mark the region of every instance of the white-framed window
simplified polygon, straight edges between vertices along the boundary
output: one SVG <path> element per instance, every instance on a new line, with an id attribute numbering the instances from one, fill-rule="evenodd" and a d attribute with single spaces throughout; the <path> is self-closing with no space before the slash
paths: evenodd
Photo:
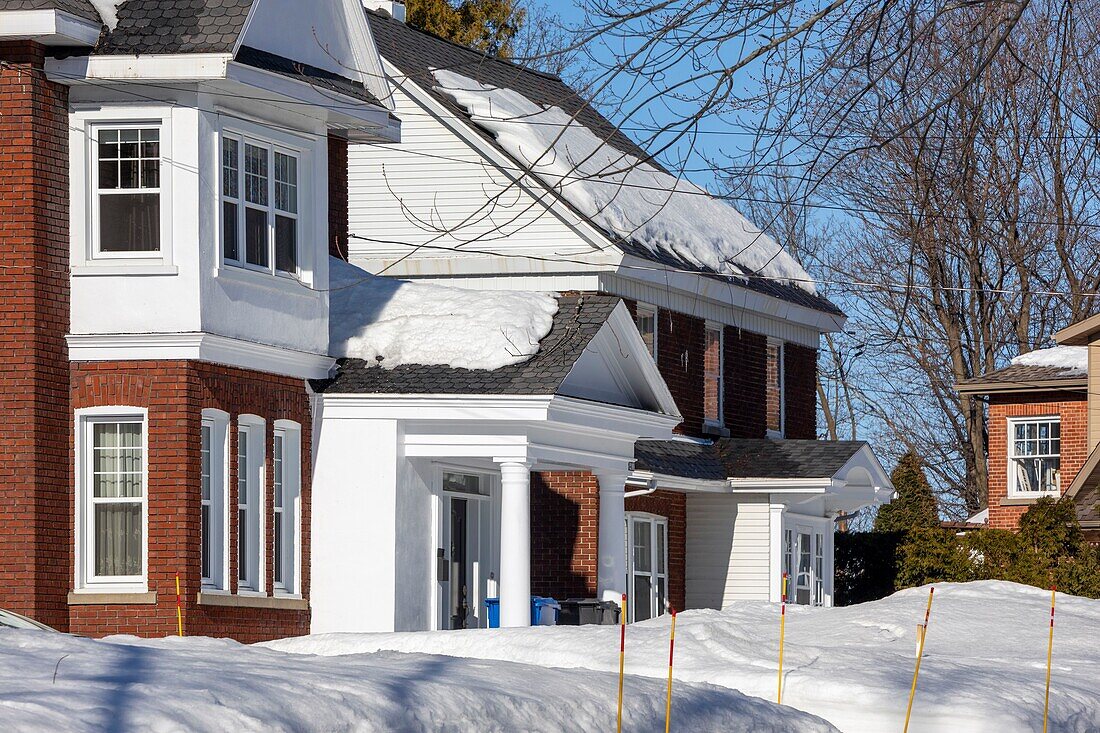
<path id="1" fill-rule="evenodd" d="M 665 517 L 651 514 L 628 512 L 626 517 L 628 545 L 628 604 L 629 620 L 634 623 L 667 613 L 668 605 L 668 523 Z"/>
<path id="2" fill-rule="evenodd" d="M 276 593 L 298 594 L 300 590 L 299 550 L 300 542 L 301 430 L 300 424 L 285 420 L 275 421 L 272 458 L 273 480 L 273 583 Z"/>
<path id="3" fill-rule="evenodd" d="M 769 338 L 767 345 L 766 358 L 766 404 L 767 436 L 774 438 L 781 438 L 785 436 L 785 368 L 784 361 L 785 355 L 784 342 Z"/>
<path id="4" fill-rule="evenodd" d="M 238 591 L 264 592 L 265 588 L 263 574 L 264 524 L 263 520 L 264 504 L 263 490 L 264 482 L 264 471 L 265 421 L 260 417 L 243 415 L 238 418 L 237 435 L 237 581 Z"/>
<path id="5" fill-rule="evenodd" d="M 221 137 L 221 174 L 222 259 L 227 264 L 274 274 L 297 276 L 299 271 L 301 228 L 299 220 L 301 156 L 300 151 L 248 135 L 226 132 Z"/>
<path id="6" fill-rule="evenodd" d="M 228 516 L 227 491 L 228 466 L 227 459 L 229 417 L 227 413 L 214 409 L 204 409 L 202 414 L 201 433 L 200 505 L 201 519 L 201 540 L 200 561 L 202 587 L 209 589 L 227 589 L 227 551 L 228 543 L 227 520 Z"/>
<path id="7" fill-rule="evenodd" d="M 723 425 L 724 347 L 723 327 L 719 324 L 707 323 L 705 328 L 704 371 L 704 417 L 706 422 L 716 425 Z"/>
<path id="8" fill-rule="evenodd" d="M 830 536 L 827 532 L 832 520 L 825 518 L 801 517 L 790 517 L 784 522 L 782 556 L 783 572 L 787 574 L 787 601 L 795 604 L 821 606 L 830 605 L 832 592 Z"/>
<path id="9" fill-rule="evenodd" d="M 92 161 L 90 181 L 91 189 L 93 258 L 161 258 L 165 215 L 167 208 L 162 199 L 163 162 L 162 143 L 162 128 L 159 122 L 98 123 L 92 127 Z"/>
<path id="10" fill-rule="evenodd" d="M 1009 495 L 1023 496 L 1056 495 L 1060 494 L 1060 417 L 1047 417 L 1008 418 L 1008 490 Z"/>
<path id="11" fill-rule="evenodd" d="M 639 303 L 636 308 L 635 320 L 636 326 L 652 357 L 656 362 L 658 351 L 658 311 L 656 307 Z"/>
<path id="12" fill-rule="evenodd" d="M 147 490 L 147 413 L 143 408 L 108 407 L 77 410 L 78 492 L 77 501 L 78 521 L 76 563 L 78 588 L 125 592 L 146 590 L 148 521 Z"/>

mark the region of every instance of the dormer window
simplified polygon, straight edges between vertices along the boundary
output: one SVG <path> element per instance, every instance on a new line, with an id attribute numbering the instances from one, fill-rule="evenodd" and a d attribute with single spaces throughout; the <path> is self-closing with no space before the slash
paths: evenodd
<path id="1" fill-rule="evenodd" d="M 222 139 L 222 258 L 229 264 L 275 274 L 296 275 L 298 271 L 299 203 L 299 157 L 296 152 L 265 142 L 249 138 L 225 135 Z"/>
<path id="2" fill-rule="evenodd" d="M 141 125 L 97 129 L 95 191 L 97 254 L 106 257 L 136 257 L 150 252 L 159 256 L 161 248 L 161 158 L 159 127 Z"/>

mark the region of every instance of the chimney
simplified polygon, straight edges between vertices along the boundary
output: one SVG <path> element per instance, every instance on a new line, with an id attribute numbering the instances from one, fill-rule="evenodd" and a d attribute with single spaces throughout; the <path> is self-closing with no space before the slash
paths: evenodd
<path id="1" fill-rule="evenodd" d="M 396 20 L 404 23 L 406 18 L 406 10 L 404 2 L 400 0 L 363 0 L 363 4 L 366 9 L 371 10 L 380 11 L 389 15 Z"/>

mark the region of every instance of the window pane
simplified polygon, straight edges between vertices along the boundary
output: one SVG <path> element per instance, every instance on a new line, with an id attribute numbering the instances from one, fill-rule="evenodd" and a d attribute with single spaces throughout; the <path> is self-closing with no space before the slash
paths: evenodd
<path id="1" fill-rule="evenodd" d="M 99 188 L 108 190 L 118 188 L 119 182 L 118 162 L 114 160 L 102 160 L 99 164 Z"/>
<path id="2" fill-rule="evenodd" d="M 247 512 L 243 509 L 238 510 L 238 579 L 241 584 L 247 584 L 249 581 L 249 570 L 247 562 L 247 558 L 248 554 L 247 549 L 248 542 L 247 521 Z"/>
<path id="3" fill-rule="evenodd" d="M 268 231 L 267 212 L 265 211 L 246 207 L 245 214 L 246 260 L 250 264 L 265 267 L 269 265 L 268 248 Z"/>
<path id="4" fill-rule="evenodd" d="M 297 221 L 287 217 L 276 215 L 276 269 L 281 272 L 296 273 L 296 229 Z"/>
<path id="5" fill-rule="evenodd" d="M 268 202 L 268 150 L 254 145 L 245 144 L 245 190 L 246 200 L 250 203 L 266 206 Z"/>
<path id="6" fill-rule="evenodd" d="M 160 184 L 160 169 L 159 160 L 143 160 L 141 163 L 141 180 L 140 184 L 142 188 L 158 188 Z"/>
<path id="7" fill-rule="evenodd" d="M 482 495 L 487 494 L 487 490 L 483 489 L 481 480 L 479 476 L 446 472 L 443 475 L 443 489 L 447 491 Z"/>
<path id="8" fill-rule="evenodd" d="M 249 473 L 248 468 L 248 432 L 243 430 L 238 432 L 238 504 L 244 505 L 248 503 L 248 487 L 249 483 L 248 478 Z"/>
<path id="9" fill-rule="evenodd" d="M 667 607 L 666 592 L 666 582 L 665 578 L 657 578 L 656 582 L 657 594 L 657 605 L 656 609 L 657 615 L 663 615 Z"/>
<path id="10" fill-rule="evenodd" d="M 238 204 L 224 201 L 223 206 L 223 239 L 224 257 L 228 260 L 239 260 L 239 235 Z"/>
<path id="11" fill-rule="evenodd" d="M 211 508 L 209 504 L 203 504 L 201 508 L 201 576 L 204 578 L 211 578 L 211 548 L 212 543 L 210 519 L 211 513 Z"/>
<path id="12" fill-rule="evenodd" d="M 290 213 L 297 213 L 297 160 L 291 156 L 276 152 L 275 157 L 275 205 L 277 209 Z"/>
<path id="13" fill-rule="evenodd" d="M 274 551 L 273 555 L 274 565 L 274 582 L 281 583 L 283 579 L 283 560 L 282 556 L 283 538 L 283 517 L 282 512 L 277 512 L 274 517 Z"/>
<path id="14" fill-rule="evenodd" d="M 100 195 L 100 250 L 104 252 L 155 252 L 160 250 L 160 196 L 156 193 L 149 194 L 134 194 Z"/>
<path id="15" fill-rule="evenodd" d="M 721 330 L 708 328 L 705 335 L 704 370 L 704 418 L 714 421 L 721 421 L 721 334 Z"/>
<path id="16" fill-rule="evenodd" d="M 239 142 L 231 138 L 224 138 L 222 147 L 223 175 L 223 195 L 232 198 L 239 198 Z"/>
<path id="17" fill-rule="evenodd" d="M 656 550 L 657 556 L 657 573 L 662 575 L 666 573 L 666 525 L 659 523 L 655 524 L 657 532 L 657 546 Z"/>
<path id="18" fill-rule="evenodd" d="M 652 569 L 652 552 L 650 522 L 636 521 L 633 524 L 634 549 L 633 554 L 635 571 L 649 573 Z"/>
<path id="19" fill-rule="evenodd" d="M 209 501 L 211 497 L 211 430 L 209 426 L 203 426 L 201 430 L 201 495 L 203 500 Z"/>
<path id="20" fill-rule="evenodd" d="M 95 504 L 93 533 L 94 541 L 94 566 L 96 576 L 129 576 L 140 575 L 142 571 L 142 546 L 141 503 L 136 503 Z"/>
<path id="21" fill-rule="evenodd" d="M 652 589 L 651 577 L 648 575 L 634 575 L 634 594 L 633 598 L 627 600 L 633 602 L 634 613 L 634 621 L 640 621 L 648 619 L 653 616 L 651 599 Z"/>
<path id="22" fill-rule="evenodd" d="M 273 454 L 273 472 L 274 494 L 274 508 L 281 508 L 283 505 L 283 487 L 284 483 L 283 470 L 283 450 L 284 440 L 282 435 L 275 435 L 274 439 Z"/>

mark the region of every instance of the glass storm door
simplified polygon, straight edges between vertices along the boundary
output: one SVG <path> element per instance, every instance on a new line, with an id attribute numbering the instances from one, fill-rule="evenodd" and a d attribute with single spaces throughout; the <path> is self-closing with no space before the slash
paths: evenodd
<path id="1" fill-rule="evenodd" d="M 442 545 L 439 549 L 438 577 L 441 602 L 439 628 L 448 629 L 483 628 L 488 626 L 484 611 L 484 602 L 492 570 L 493 542 L 492 522 L 493 506 L 491 499 L 489 478 L 481 475 L 443 472 L 443 509 L 441 533 Z"/>
<path id="2" fill-rule="evenodd" d="M 796 566 L 797 571 L 794 577 L 794 601 L 798 604 L 807 605 L 811 604 L 812 572 L 812 531 L 808 528 L 799 525 L 797 529 Z"/>
<path id="3" fill-rule="evenodd" d="M 627 534 L 629 546 L 628 591 L 628 609 L 631 621 L 642 621 L 665 613 L 667 606 L 667 522 L 664 518 L 651 516 L 627 515 Z"/>

